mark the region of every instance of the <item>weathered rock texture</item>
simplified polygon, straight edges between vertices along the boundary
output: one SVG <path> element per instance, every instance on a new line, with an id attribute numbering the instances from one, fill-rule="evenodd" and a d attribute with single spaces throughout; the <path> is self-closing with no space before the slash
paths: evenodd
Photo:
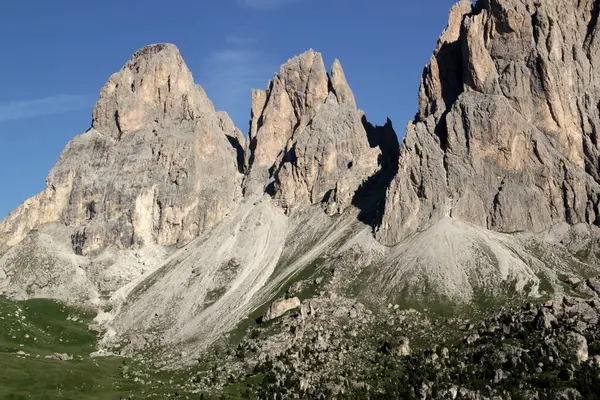
<path id="1" fill-rule="evenodd" d="M 310 50 L 305 53 L 288 61 L 269 83 L 266 92 L 255 90 L 252 97 L 252 119 L 249 140 L 248 164 L 249 170 L 245 184 L 246 192 L 259 191 L 266 190 L 276 198 L 279 204 L 289 211 L 308 205 L 324 203 L 329 214 L 339 213 L 350 205 L 358 187 L 378 170 L 379 149 L 371 148 L 361 117 L 339 61 L 335 61 L 330 75 L 325 71 L 322 55 Z"/>
<path id="2" fill-rule="evenodd" d="M 600 124 L 598 105 L 600 101 L 600 70 L 598 8 L 593 1 L 548 0 L 541 2 L 530 0 L 480 0 L 473 7 L 470 1 L 463 0 L 452 9 L 448 26 L 442 35 L 429 65 L 424 71 L 419 96 L 419 111 L 414 121 L 408 125 L 399 161 L 399 171 L 388 190 L 385 211 L 378 235 L 385 244 L 395 244 L 416 231 L 427 227 L 446 216 L 456 217 L 499 232 L 542 231 L 559 222 L 599 224 L 600 181 L 598 131 Z"/>
<path id="3" fill-rule="evenodd" d="M 109 245 L 123 248 L 152 243 L 163 245 L 188 242 L 202 232 L 212 229 L 233 207 L 241 196 L 241 135 L 226 114 L 216 112 L 202 89 L 194 84 L 192 76 L 174 45 L 158 44 L 146 47 L 137 52 L 120 71 L 112 76 L 102 90 L 94 110 L 92 128 L 69 143 L 47 179 L 47 188 L 40 194 L 28 200 L 0 224 L 0 246 L 12 246 L 18 243 L 34 228 L 48 223 L 59 222 L 72 228 L 72 247 L 79 254 L 95 253 Z"/>
<path id="4" fill-rule="evenodd" d="M 279 317 L 285 314 L 288 311 L 300 307 L 301 301 L 296 297 L 292 297 L 294 298 L 276 300 L 271 305 L 266 311 L 263 316 L 263 321 L 268 321 Z"/>
<path id="5" fill-rule="evenodd" d="M 253 310 L 247 308 L 270 299 L 272 288 L 263 288 L 280 261 L 292 273 L 321 253 L 329 242 L 312 243 L 312 236 L 301 243 L 288 235 L 288 219 L 277 205 L 288 211 L 323 203 L 328 214 L 340 213 L 352 204 L 358 188 L 390 161 L 388 155 L 382 155 L 381 144 L 393 131 L 390 124 L 379 130 L 363 121 L 338 60 L 328 76 L 321 55 L 311 50 L 285 64 L 269 85 L 268 91 L 253 92 L 251 131 L 247 142 L 225 112 L 216 112 L 202 89 L 195 84 L 175 45 L 159 44 L 142 48 L 106 84 L 93 111 L 92 128 L 69 143 L 47 179 L 47 189 L 19 207 L 0 223 L 0 293 L 13 297 L 53 297 L 68 301 L 99 304 L 109 299 L 120 317 L 113 323 L 122 331 L 131 330 L 133 322 L 168 310 L 171 336 L 191 338 L 202 330 L 207 343 Z M 147 293 L 147 297 L 122 310 L 119 305 L 134 293 Z M 323 214 L 319 225 L 312 231 L 327 230 L 331 222 L 321 210 L 312 210 L 306 215 Z M 195 249 L 194 268 L 182 258 L 180 249 Z M 302 261 L 286 263 L 278 258 L 287 253 L 304 254 Z M 137 288 L 148 274 L 153 276 L 153 288 Z M 337 237 L 341 232 L 329 232 L 325 237 Z"/>

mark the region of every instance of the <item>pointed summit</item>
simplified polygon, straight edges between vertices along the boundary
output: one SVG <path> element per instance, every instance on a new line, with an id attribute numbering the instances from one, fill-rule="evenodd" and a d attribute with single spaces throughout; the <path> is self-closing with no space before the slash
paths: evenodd
<path id="1" fill-rule="evenodd" d="M 269 83 L 266 91 L 253 91 L 252 118 L 250 137 L 252 146 L 250 156 L 250 178 L 251 186 L 259 185 L 256 189 L 260 192 L 269 178 L 267 171 L 282 155 L 288 142 L 301 125 L 305 126 L 325 102 L 329 93 L 327 72 L 325 68 L 321 54 L 310 49 L 298 56 L 292 58 L 287 61 Z"/>
<path id="2" fill-rule="evenodd" d="M 201 88 L 194 83 L 192 76 L 176 47 L 170 44 L 154 44 L 138 50 L 119 72 L 113 74 L 102 89 L 93 113 L 92 129 L 69 142 L 47 180 L 47 188 L 40 194 L 28 200 L 0 224 L 0 246 L 17 246 L 32 230 L 51 223 L 60 223 L 70 231 L 69 245 L 73 252 L 82 255 L 93 255 L 109 247 L 124 249 L 152 244 L 169 245 L 188 242 L 201 233 L 213 228 L 236 203 L 240 197 L 243 165 L 243 137 L 226 113 L 217 113 Z"/>
<path id="3" fill-rule="evenodd" d="M 362 182 L 378 170 L 379 149 L 371 148 L 361 120 L 363 114 L 357 110 L 354 98 L 339 61 L 334 62 L 330 77 L 325 68 L 321 54 L 311 49 L 285 63 L 269 84 L 266 92 L 253 91 L 252 116 L 248 165 L 249 170 L 245 183 L 246 193 L 268 191 L 288 212 L 313 204 L 324 204 L 329 214 L 341 212 L 351 204 L 353 195 Z"/>
<path id="4" fill-rule="evenodd" d="M 356 104 L 354 96 L 347 82 L 344 71 L 340 62 L 338 59 L 335 59 L 332 67 L 331 74 L 331 80 L 332 86 L 337 98 L 339 103 L 348 103 L 349 106 L 356 108 Z"/>
<path id="5" fill-rule="evenodd" d="M 100 132 L 115 138 L 141 129 L 148 124 L 166 124 L 183 120 L 193 120 L 203 110 L 212 111 L 212 106 L 202 89 L 194 84 L 192 75 L 182 58 L 175 44 L 152 44 L 137 51 L 118 73 L 112 75 L 100 93 L 99 99 L 94 109 L 92 126 Z"/>
<path id="6" fill-rule="evenodd" d="M 325 102 L 328 92 L 328 78 L 323 59 L 321 54 L 310 49 L 304 53 L 291 59 L 281 67 L 279 77 L 285 84 L 285 88 L 289 95 L 292 106 L 296 113 L 296 117 L 299 119 L 304 115 L 309 115 Z"/>

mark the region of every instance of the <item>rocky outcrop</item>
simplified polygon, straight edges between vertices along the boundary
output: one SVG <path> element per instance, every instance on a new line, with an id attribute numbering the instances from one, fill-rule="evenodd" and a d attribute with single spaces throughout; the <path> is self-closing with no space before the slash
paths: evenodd
<path id="1" fill-rule="evenodd" d="M 588 344 L 586 339 L 583 335 L 573 332 L 568 336 L 568 342 L 572 348 L 577 360 L 580 362 L 584 362 L 588 361 L 589 357 L 588 348 Z"/>
<path id="2" fill-rule="evenodd" d="M 222 369 L 236 376 L 231 382 L 242 382 L 246 377 L 248 364 L 267 371 L 274 379 L 260 387 L 254 397 L 263 398 L 284 387 L 284 396 L 293 397 L 330 398 L 341 396 L 358 399 L 380 396 L 384 398 L 475 399 L 512 399 L 517 398 L 588 399 L 596 397 L 600 356 L 596 355 L 599 326 L 595 324 L 586 325 L 577 317 L 565 312 L 561 299 L 547 302 L 545 306 L 522 303 L 500 310 L 487 310 L 485 314 L 450 318 L 429 312 L 420 313 L 415 310 L 381 309 L 379 313 L 364 313 L 369 310 L 360 303 L 353 304 L 342 296 L 327 304 L 326 298 L 313 299 L 324 313 L 305 319 L 292 315 L 284 316 L 263 328 L 259 326 L 248 333 L 236 349 L 236 356 L 225 360 L 219 354 L 213 358 L 210 375 L 204 379 L 204 391 L 224 376 Z M 553 325 L 545 329 L 535 329 L 536 314 L 552 315 Z M 423 376 L 437 375 L 437 380 L 424 380 Z M 578 300 L 573 303 L 586 304 L 596 302 Z M 456 344 L 460 335 L 464 339 L 462 344 Z"/>
<path id="3" fill-rule="evenodd" d="M 69 361 L 73 360 L 73 356 L 65 353 L 53 353 L 55 354 L 45 356 L 44 358 L 49 359 L 51 359 L 61 361 Z"/>
<path id="4" fill-rule="evenodd" d="M 429 65 L 424 71 L 419 94 L 419 111 L 414 121 L 408 125 L 400 156 L 398 172 L 387 193 L 385 211 L 377 237 L 386 244 L 393 244 L 446 216 L 455 217 L 500 232 L 543 231 L 560 222 L 598 224 L 600 220 L 599 147 L 598 140 L 600 89 L 600 59 L 597 51 L 598 11 L 591 0 L 574 3 L 564 0 L 537 2 L 526 0 L 480 0 L 473 7 L 470 1 L 463 0 L 452 9 L 448 26 L 442 35 Z"/>
<path id="5" fill-rule="evenodd" d="M 351 204 L 355 193 L 359 186 L 379 169 L 378 161 L 379 149 L 371 148 L 361 117 L 339 61 L 334 62 L 330 77 L 326 72 L 321 55 L 311 50 L 288 61 L 269 83 L 266 91 L 253 91 L 251 131 L 249 137 L 248 172 L 245 183 L 246 193 L 266 190 L 289 212 L 307 205 L 323 203 L 329 214 L 340 213 Z"/>
<path id="6" fill-rule="evenodd" d="M 92 128 L 69 143 L 47 179 L 47 188 L 15 210 L 0 225 L 0 246 L 15 246 L 34 228 L 49 223 L 56 222 L 72 227 L 72 248 L 78 254 L 96 253 L 110 244 L 122 249 L 144 244 L 169 245 L 188 242 L 202 232 L 212 229 L 240 199 L 243 164 L 243 138 L 225 113 L 217 113 L 201 88 L 194 84 L 192 76 L 175 46 L 168 44 L 159 44 L 146 47 L 135 53 L 120 71 L 112 76 L 102 90 L 94 110 Z"/>
<path id="7" fill-rule="evenodd" d="M 279 317 L 285 314 L 286 312 L 294 309 L 300 307 L 301 303 L 297 296 L 292 298 L 278 300 L 272 303 L 270 307 L 266 310 L 262 318 L 265 322 Z"/>

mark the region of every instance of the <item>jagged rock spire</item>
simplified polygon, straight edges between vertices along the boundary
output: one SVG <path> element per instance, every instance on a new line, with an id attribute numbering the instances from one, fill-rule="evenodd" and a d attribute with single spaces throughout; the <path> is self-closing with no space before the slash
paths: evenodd
<path id="1" fill-rule="evenodd" d="M 212 105 L 201 88 L 194 83 L 192 75 L 182 58 L 177 47 L 171 44 L 162 43 L 147 46 L 135 53 L 119 72 L 112 75 L 100 93 L 99 99 L 93 111 L 92 128 L 116 138 L 122 135 L 142 129 L 150 123 L 164 124 L 186 120 L 192 120 L 200 114 L 201 110 L 212 110 Z"/>
<path id="2" fill-rule="evenodd" d="M 352 197 L 362 182 L 377 172 L 379 150 L 370 147 L 366 132 L 361 121 L 362 114 L 357 110 L 353 94 L 348 85 L 340 62 L 335 60 L 330 77 L 326 72 L 321 54 L 310 50 L 286 62 L 269 83 L 267 91 L 254 91 L 248 160 L 248 173 L 245 184 L 246 192 L 266 190 L 276 198 L 281 205 L 289 211 L 311 204 L 325 203 L 329 213 L 342 212 L 352 201 Z"/>
<path id="3" fill-rule="evenodd" d="M 269 177 L 267 170 L 272 167 L 281 156 L 288 142 L 303 119 L 305 123 L 312 117 L 325 101 L 328 93 L 328 80 L 321 54 L 311 50 L 291 59 L 281 67 L 280 71 L 269 83 L 266 91 L 253 90 L 252 115 L 252 126 L 257 128 L 251 130 L 249 138 L 251 145 L 249 157 L 251 158 L 250 173 L 250 180 L 252 184 L 265 185 Z"/>

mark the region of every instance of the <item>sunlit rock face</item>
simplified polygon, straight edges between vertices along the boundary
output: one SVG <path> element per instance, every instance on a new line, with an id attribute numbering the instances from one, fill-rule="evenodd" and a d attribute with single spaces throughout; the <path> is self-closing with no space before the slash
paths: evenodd
<path id="1" fill-rule="evenodd" d="M 288 61 L 269 83 L 266 92 L 257 90 L 253 91 L 252 116 L 248 157 L 249 169 L 245 184 L 246 192 L 267 190 L 289 214 L 297 209 L 313 204 L 323 204 L 329 214 L 340 213 L 350 205 L 358 187 L 379 169 L 378 157 L 381 151 L 371 147 L 361 119 L 363 114 L 358 110 L 340 63 L 336 60 L 329 75 L 326 71 L 321 54 L 311 50 Z"/>
<path id="2" fill-rule="evenodd" d="M 598 12 L 591 1 L 550 0 L 541 2 L 522 0 L 495 0 L 479 1 L 474 5 L 465 0 L 457 4 L 450 13 L 449 23 L 422 77 L 417 117 L 408 125 L 399 163 L 399 172 L 388 190 L 385 211 L 377 237 L 384 243 L 393 244 L 446 216 L 456 217 L 499 232 L 542 231 L 559 222 L 598 224 L 600 193 L 598 130 L 600 123 L 598 109 L 600 98 L 600 58 L 598 51 Z"/>
<path id="3" fill-rule="evenodd" d="M 31 229 L 52 222 L 59 222 L 72 228 L 72 247 L 77 254 L 95 253 L 110 245 L 123 248 L 152 243 L 167 245 L 187 242 L 201 233 L 211 229 L 235 206 L 241 196 L 242 165 L 238 165 L 241 135 L 225 113 L 217 113 L 201 88 L 195 85 L 191 74 L 175 46 L 168 44 L 157 44 L 146 47 L 135 53 L 122 69 L 108 80 L 94 109 L 91 129 L 71 141 L 48 176 L 46 189 L 17 208 L 0 226 L 0 246 L 11 246 L 20 242 Z"/>

